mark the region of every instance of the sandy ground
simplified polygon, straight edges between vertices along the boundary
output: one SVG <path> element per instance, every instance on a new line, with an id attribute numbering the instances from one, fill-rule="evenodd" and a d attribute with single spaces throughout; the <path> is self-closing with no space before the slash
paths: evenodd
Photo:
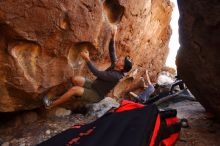
<path id="1" fill-rule="evenodd" d="M 73 114 L 68 116 L 60 118 L 56 117 L 38 120 L 33 123 L 28 124 L 24 124 L 16 127 L 11 124 L 1 125 L 0 128 L 0 140 L 4 142 L 4 146 L 30 146 L 35 145 L 67 129 L 73 125 L 77 123 L 87 123 L 94 120 L 96 117 L 88 116 L 84 116 L 81 114 Z M 204 109 L 198 102 L 192 101 L 183 101 L 181 102 L 173 103 L 169 104 L 169 107 L 176 108 L 178 111 L 178 117 L 183 118 L 187 118 L 189 123 L 190 127 L 185 129 L 182 129 L 180 137 L 175 146 L 220 146 L 220 124 L 212 118 L 206 113 Z"/>
<path id="2" fill-rule="evenodd" d="M 183 101 L 185 102 L 174 103 L 176 104 L 172 104 L 168 107 L 176 108 L 178 112 L 178 117 L 188 119 L 188 120 L 190 127 L 185 129 L 182 129 L 180 138 L 179 139 L 176 144 L 176 146 L 220 146 L 220 125 L 219 121 L 215 120 L 209 113 L 206 113 L 204 108 L 197 102 L 187 101 Z"/>

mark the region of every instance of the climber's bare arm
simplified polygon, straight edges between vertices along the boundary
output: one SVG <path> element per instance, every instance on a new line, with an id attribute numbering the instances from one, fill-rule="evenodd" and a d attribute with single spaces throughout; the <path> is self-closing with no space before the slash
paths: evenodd
<path id="1" fill-rule="evenodd" d="M 151 85 L 152 84 L 149 77 L 148 70 L 146 70 L 146 74 L 148 85 Z"/>
<path id="2" fill-rule="evenodd" d="M 139 96 L 133 92 L 129 92 L 130 96 L 131 94 L 132 96 L 137 98 Z"/>

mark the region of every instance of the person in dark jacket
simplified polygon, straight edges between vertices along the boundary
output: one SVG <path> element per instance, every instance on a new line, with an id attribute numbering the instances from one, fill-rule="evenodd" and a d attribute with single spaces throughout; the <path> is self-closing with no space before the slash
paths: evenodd
<path id="1" fill-rule="evenodd" d="M 48 96 L 44 96 L 43 100 L 45 107 L 45 108 L 49 109 L 50 108 L 55 107 L 70 100 L 71 98 L 76 99 L 74 98 L 79 98 L 89 103 L 93 103 L 97 102 L 101 100 L 106 96 L 108 92 L 114 88 L 121 78 L 123 78 L 124 74 L 125 73 L 130 71 L 132 67 L 132 63 L 128 56 L 124 57 L 117 58 L 116 55 L 115 51 L 114 42 L 116 31 L 115 31 L 112 38 L 111 39 L 109 45 L 109 51 L 111 62 L 111 66 L 105 70 L 103 71 L 98 70 L 95 66 L 90 59 L 89 53 L 86 49 L 80 53 L 81 57 L 85 60 L 90 71 L 97 77 L 96 80 L 92 81 L 84 77 L 80 76 L 76 76 L 72 78 L 72 83 L 75 85 L 72 87 L 60 97 L 57 100 L 53 101 L 49 100 Z"/>

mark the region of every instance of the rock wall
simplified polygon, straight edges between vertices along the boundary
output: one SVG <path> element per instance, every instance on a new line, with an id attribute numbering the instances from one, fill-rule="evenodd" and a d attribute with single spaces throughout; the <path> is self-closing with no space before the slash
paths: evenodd
<path id="1" fill-rule="evenodd" d="M 0 112 L 7 112 L 37 108 L 42 105 L 41 100 L 42 96 L 52 88 L 59 87 L 59 93 L 64 92 L 68 87 L 64 84 L 71 76 L 80 75 L 92 77 L 82 59 L 78 55 L 80 51 L 79 43 L 92 46 L 90 52 L 92 59 L 96 64 L 99 69 L 104 69 L 109 65 L 108 46 L 111 34 L 112 25 L 118 25 L 118 32 L 116 40 L 117 52 L 118 55 L 130 55 L 135 63 L 133 70 L 141 68 L 148 68 L 154 77 L 159 72 L 163 65 L 167 56 L 168 48 L 168 42 L 171 32 L 169 25 L 172 8 L 171 3 L 167 0 L 105 0 L 28 0 L 1 0 L 0 3 L 0 81 Z M 54 96 L 58 95 L 55 91 Z"/>
<path id="2" fill-rule="evenodd" d="M 177 70 L 179 75 L 183 78 L 190 90 L 193 94 L 201 103 L 207 110 L 215 113 L 220 117 L 220 99 L 219 101 L 220 93 L 220 60 L 218 55 L 220 54 L 219 45 L 220 47 L 220 36 L 219 38 L 220 30 L 220 1 L 218 0 L 208 1 L 210 0 L 178 0 L 178 4 L 180 12 L 179 28 L 180 38 L 180 44 L 181 46 L 177 58 Z"/>

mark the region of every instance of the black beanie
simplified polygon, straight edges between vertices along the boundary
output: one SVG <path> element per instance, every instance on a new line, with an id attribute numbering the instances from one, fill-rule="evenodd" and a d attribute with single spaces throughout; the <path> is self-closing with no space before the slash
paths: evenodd
<path id="1" fill-rule="evenodd" d="M 124 67 L 123 71 L 125 72 L 129 72 L 130 71 L 132 67 L 132 63 L 128 56 L 126 56 L 124 62 Z"/>

